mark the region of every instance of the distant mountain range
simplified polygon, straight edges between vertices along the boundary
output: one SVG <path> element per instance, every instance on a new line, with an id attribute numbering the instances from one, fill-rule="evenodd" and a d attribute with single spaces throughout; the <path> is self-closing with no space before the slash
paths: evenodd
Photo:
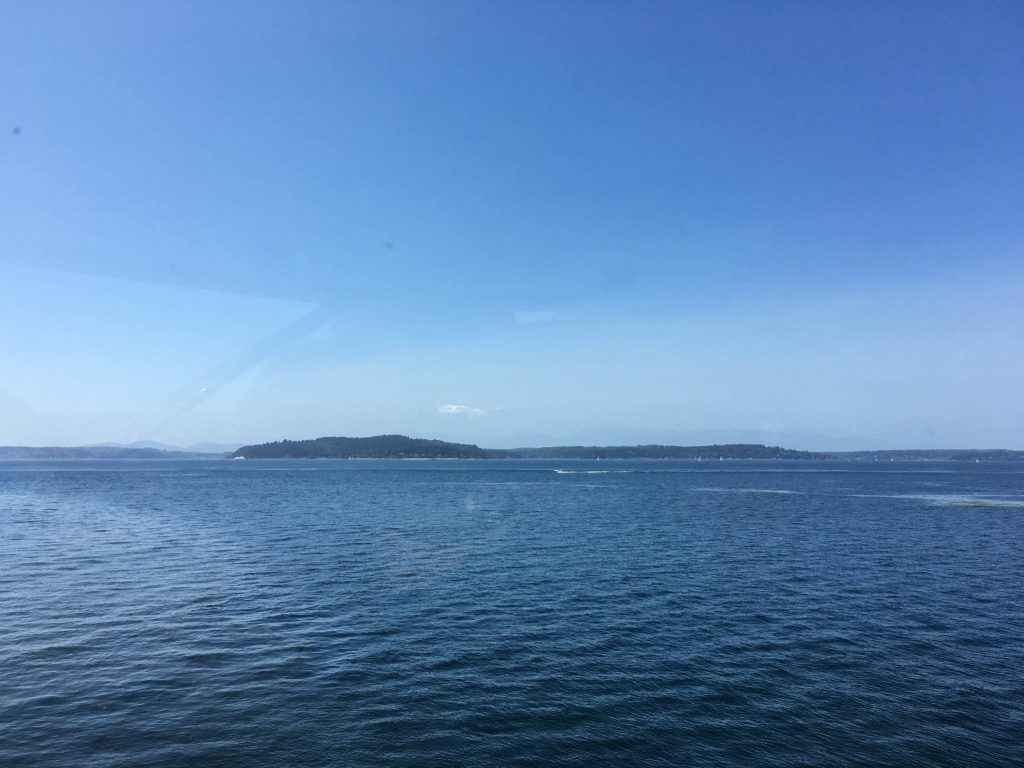
<path id="1" fill-rule="evenodd" d="M 192 444 L 187 446 L 180 446 L 151 441 L 136 441 L 128 444 L 112 442 L 94 444 L 88 447 L 139 449 L 152 449 L 164 451 L 212 454 L 221 454 L 230 453 L 241 447 L 242 443 L 234 443 L 226 444 L 205 442 Z"/>
<path id="2" fill-rule="evenodd" d="M 370 437 L 326 437 L 297 441 L 287 440 L 239 447 L 207 443 L 196 444 L 185 450 L 158 443 L 142 442 L 125 445 L 113 443 L 74 447 L 58 447 L 0 446 L 0 459 L 107 459 L 338 458 L 437 459 L 497 459 L 504 458 L 549 459 L 825 459 L 868 461 L 946 460 L 966 461 L 1024 460 L 1024 451 L 1000 449 L 946 449 L 821 452 L 802 451 L 751 443 L 682 446 L 676 445 L 560 446 L 505 449 L 488 449 L 472 444 L 394 435 L 382 435 Z"/>
<path id="3" fill-rule="evenodd" d="M 73 447 L 50 446 L 44 447 L 20 446 L 0 446 L 0 459 L 198 459 L 219 459 L 229 455 L 225 452 L 207 453 L 177 450 L 167 450 L 149 447 L 122 447 L 114 445 L 94 445 Z"/>

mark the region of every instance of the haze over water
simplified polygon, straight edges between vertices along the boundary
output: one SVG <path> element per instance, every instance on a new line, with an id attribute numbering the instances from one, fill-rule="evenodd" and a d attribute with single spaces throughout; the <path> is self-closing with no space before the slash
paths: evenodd
<path id="1" fill-rule="evenodd" d="M 452 765 L 1009 766 L 1024 762 L 1024 608 L 1019 597 L 1024 558 L 1024 469 L 1020 464 L 791 462 L 325 461 L 2 462 L 0 468 L 0 764 L 6 766 L 448 766 Z"/>

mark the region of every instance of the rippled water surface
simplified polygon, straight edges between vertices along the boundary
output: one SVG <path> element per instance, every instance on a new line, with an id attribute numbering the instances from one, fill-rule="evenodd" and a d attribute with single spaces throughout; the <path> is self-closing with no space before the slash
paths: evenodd
<path id="1" fill-rule="evenodd" d="M 1024 766 L 1024 470 L 1021 464 L 732 462 L 553 462 L 497 461 L 0 462 L 0 766 L 477 766 L 516 765 L 783 766 Z"/>

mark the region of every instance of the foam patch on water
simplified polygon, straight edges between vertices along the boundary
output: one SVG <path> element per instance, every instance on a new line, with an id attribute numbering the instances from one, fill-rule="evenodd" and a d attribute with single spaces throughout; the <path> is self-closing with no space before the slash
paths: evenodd
<path id="1" fill-rule="evenodd" d="M 801 492 L 785 489 L 757 488 L 737 488 L 715 487 L 700 487 L 691 489 L 692 491 L 707 492 L 738 493 L 754 493 L 769 494 L 792 495 L 802 495 Z"/>
<path id="2" fill-rule="evenodd" d="M 555 468 L 554 473 L 559 474 L 582 474 L 586 475 L 601 474 L 625 474 L 637 472 L 635 470 L 578 470 L 556 469 Z"/>
<path id="3" fill-rule="evenodd" d="M 961 499 L 951 502 L 952 506 L 969 507 L 986 507 L 1008 509 L 1024 509 L 1024 501 L 1008 501 L 985 499 Z"/>
<path id="4" fill-rule="evenodd" d="M 969 507 L 1004 509 L 1024 509 L 1024 499 L 1016 498 L 1007 498 L 1001 499 L 989 497 L 983 497 L 964 495 L 940 494 L 914 494 L 892 495 L 859 494 L 863 498 L 881 498 L 915 500 L 926 502 L 934 506 Z"/>

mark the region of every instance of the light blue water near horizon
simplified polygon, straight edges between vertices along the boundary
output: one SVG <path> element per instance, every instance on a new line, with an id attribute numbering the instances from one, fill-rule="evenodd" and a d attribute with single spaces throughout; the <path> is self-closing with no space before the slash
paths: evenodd
<path id="1" fill-rule="evenodd" d="M 0 469 L 0 766 L 428 766 L 432 765 L 1007 766 L 1024 764 L 1024 466 L 1018 463 L 731 461 L 287 461 L 5 461 Z"/>

